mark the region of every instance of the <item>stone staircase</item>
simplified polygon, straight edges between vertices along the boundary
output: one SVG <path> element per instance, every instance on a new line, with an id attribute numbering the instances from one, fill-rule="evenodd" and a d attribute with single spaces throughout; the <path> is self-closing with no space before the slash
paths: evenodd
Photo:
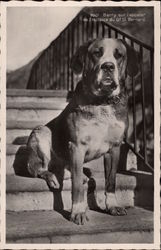
<path id="1" fill-rule="evenodd" d="M 61 194 L 55 191 L 51 192 L 43 179 L 30 178 L 25 171 L 25 161 L 26 157 L 25 148 L 25 144 L 32 129 L 37 125 L 44 124 L 59 114 L 66 105 L 67 92 L 63 91 L 56 91 L 56 92 L 45 90 L 17 90 L 12 89 L 7 91 L 7 131 L 6 140 L 7 144 L 6 151 L 6 201 L 7 215 L 6 219 L 7 233 L 7 242 L 22 243 L 121 243 L 153 243 L 153 177 L 150 173 L 146 173 L 135 171 L 122 171 L 117 174 L 117 198 L 120 204 L 128 208 L 128 215 L 124 217 L 113 217 L 104 213 L 104 179 L 102 159 L 85 164 L 86 169 L 92 171 L 93 178 L 88 180 L 85 185 L 86 189 L 86 196 L 89 208 L 88 214 L 90 221 L 86 226 L 79 226 L 72 224 L 69 220 L 71 205 L 71 186 L 70 173 L 66 171 L 64 181 L 63 190 Z M 129 170 L 132 163 L 130 155 L 128 158 L 127 167 Z"/>

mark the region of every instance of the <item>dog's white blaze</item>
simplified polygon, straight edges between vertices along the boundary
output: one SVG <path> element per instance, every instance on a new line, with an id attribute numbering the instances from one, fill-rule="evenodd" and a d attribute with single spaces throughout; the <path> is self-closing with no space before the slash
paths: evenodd
<path id="1" fill-rule="evenodd" d="M 116 195 L 114 193 L 108 192 L 110 193 L 106 192 L 105 196 L 106 194 L 105 203 L 107 209 L 108 209 L 112 207 L 117 207 L 118 205 L 117 198 L 116 200 Z"/>
<path id="2" fill-rule="evenodd" d="M 97 76 L 97 81 L 100 82 L 102 80 L 103 74 L 102 70 L 99 70 L 99 72 Z"/>

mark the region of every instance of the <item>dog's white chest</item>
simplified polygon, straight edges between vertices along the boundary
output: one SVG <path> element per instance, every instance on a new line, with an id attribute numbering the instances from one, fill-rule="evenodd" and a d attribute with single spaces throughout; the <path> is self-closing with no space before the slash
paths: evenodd
<path id="1" fill-rule="evenodd" d="M 91 114 L 91 118 L 87 119 L 88 118 L 83 118 L 81 122 L 83 126 L 80 126 L 83 128 L 81 132 L 81 138 L 80 136 L 81 143 L 85 145 L 87 147 L 86 160 L 87 161 L 99 157 L 105 153 L 114 145 L 119 144 L 122 139 L 124 133 L 125 127 L 125 123 L 122 121 L 117 119 L 113 108 L 109 106 L 102 106 L 100 107 L 95 107 L 93 110 L 93 117 Z"/>

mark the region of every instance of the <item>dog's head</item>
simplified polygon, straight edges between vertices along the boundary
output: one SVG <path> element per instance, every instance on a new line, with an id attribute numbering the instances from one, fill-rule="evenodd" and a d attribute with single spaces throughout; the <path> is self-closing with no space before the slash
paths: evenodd
<path id="1" fill-rule="evenodd" d="M 93 94 L 97 96 L 103 96 L 105 95 L 114 96 L 119 94 L 122 86 L 125 82 L 126 75 L 132 76 L 136 76 L 138 72 L 139 67 L 138 62 L 138 57 L 136 51 L 122 40 L 120 39 L 105 38 L 103 39 L 98 39 L 91 41 L 84 45 L 80 47 L 72 59 L 71 66 L 74 72 L 78 74 L 82 73 L 84 87 Z"/>

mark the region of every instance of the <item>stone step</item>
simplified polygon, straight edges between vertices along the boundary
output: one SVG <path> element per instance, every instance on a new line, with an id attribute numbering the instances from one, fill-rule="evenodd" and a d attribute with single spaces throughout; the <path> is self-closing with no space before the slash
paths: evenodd
<path id="1" fill-rule="evenodd" d="M 18 145 L 27 143 L 28 136 L 29 136 L 32 130 L 35 126 L 40 125 L 38 122 L 36 123 L 31 122 L 30 125 L 30 126 L 24 121 L 23 125 L 21 121 L 21 124 L 17 122 L 13 122 L 16 124 L 17 128 L 15 128 L 7 129 L 6 138 L 6 143 L 9 144 L 13 144 Z M 25 123 L 27 128 L 28 126 L 28 129 L 27 129 L 21 127 L 25 127 Z M 9 126 L 12 126 L 11 122 Z"/>
<path id="2" fill-rule="evenodd" d="M 42 120 L 41 121 L 37 121 L 31 120 L 32 121 L 26 120 L 27 121 L 19 120 L 20 121 L 12 120 L 7 120 L 7 125 L 6 123 L 7 129 L 8 130 L 12 130 L 17 129 L 24 130 L 28 129 L 32 129 L 39 125 L 45 125 L 46 123 L 46 121 Z"/>
<path id="3" fill-rule="evenodd" d="M 7 120 L 12 121 L 39 121 L 39 122 L 43 120 L 46 123 L 50 121 L 59 115 L 62 111 L 60 108 L 60 110 L 44 109 L 8 109 L 7 112 Z"/>
<path id="4" fill-rule="evenodd" d="M 39 98 L 39 100 L 31 101 L 32 100 L 25 101 L 27 100 L 21 100 L 21 101 L 16 99 L 14 100 L 7 100 L 7 120 L 11 121 L 15 121 L 23 120 L 21 121 L 27 120 L 29 121 L 36 120 L 34 121 L 41 120 L 45 118 L 45 122 L 49 121 L 55 117 L 60 114 L 60 112 L 64 109 L 67 104 L 66 99 L 64 98 L 52 98 L 52 102 L 51 99 L 49 102 L 47 101 L 44 102 L 43 98 Z"/>
<path id="5" fill-rule="evenodd" d="M 31 121 L 27 120 L 23 119 L 25 120 L 7 120 L 7 124 L 6 125 L 7 129 L 6 138 L 6 143 L 9 144 L 19 145 L 26 144 L 27 142 L 28 137 L 33 129 L 34 128 L 37 126 L 41 125 L 45 125 L 47 121 L 45 120 L 35 120 L 31 119 Z"/>
<path id="6" fill-rule="evenodd" d="M 89 219 L 88 223 L 79 226 L 69 221 L 70 215 L 70 211 L 63 211 L 60 213 L 53 211 L 39 211 L 17 212 L 7 212 L 6 221 L 6 243 L 55 243 L 59 244 L 78 243 L 84 244 L 85 243 L 113 243 L 117 244 L 124 243 L 129 243 L 133 244 L 138 243 L 153 243 L 154 238 L 153 231 L 153 212 L 143 209 L 135 207 L 136 208 L 129 208 L 127 216 L 111 216 L 103 212 L 99 211 L 87 211 L 87 215 Z"/>
<path id="7" fill-rule="evenodd" d="M 17 211 L 44 210 L 52 210 L 57 207 L 62 208 L 62 203 L 60 200 L 62 196 L 64 207 L 65 209 L 70 208 L 71 208 L 70 185 L 70 180 L 64 180 L 64 189 L 61 196 L 60 193 L 54 193 L 50 191 L 45 181 L 37 178 L 31 178 L 15 176 L 7 176 L 7 183 L 6 192 L 7 190 L 6 199 L 6 209 L 10 211 Z"/>
<path id="8" fill-rule="evenodd" d="M 34 96 L 30 97 L 15 97 L 11 96 L 13 97 L 7 97 L 7 101 L 6 105 L 7 109 L 13 108 L 17 108 L 20 109 L 20 108 L 24 109 L 26 108 L 31 109 L 35 108 L 42 109 L 48 109 L 46 108 L 53 109 L 57 109 L 64 108 L 64 106 L 68 103 L 66 98 L 59 97 L 38 97 Z"/>
<path id="9" fill-rule="evenodd" d="M 38 103 L 42 105 L 45 105 L 47 102 L 49 105 L 54 104 L 65 103 L 67 101 L 67 97 L 50 96 L 38 96 L 34 95 L 28 96 L 30 95 L 26 96 L 16 96 L 12 95 L 14 96 L 7 96 L 7 107 L 11 107 L 11 103 L 15 102 L 17 104 L 13 104 L 16 105 L 20 103 L 24 103 L 25 106 L 25 103 L 28 107 L 30 102 L 33 103 Z"/>
<path id="10" fill-rule="evenodd" d="M 7 98 L 10 97 L 39 97 L 39 98 L 44 97 L 42 98 L 47 97 L 61 97 L 66 98 L 68 94 L 68 91 L 64 90 L 47 90 L 41 89 L 43 90 L 38 89 L 40 90 L 34 89 L 36 90 L 32 89 L 7 89 Z"/>
<path id="11" fill-rule="evenodd" d="M 60 110 L 64 109 L 67 104 L 66 100 L 62 98 L 58 99 L 59 98 L 54 98 L 54 100 L 48 102 L 48 101 L 43 102 L 45 101 L 43 99 L 38 101 L 33 101 L 29 100 L 28 102 L 24 101 L 15 101 L 17 100 L 11 101 L 7 101 L 7 109 L 17 109 L 24 110 L 29 109 L 33 110 L 38 109 L 43 110 Z"/>
<path id="12" fill-rule="evenodd" d="M 7 103 L 7 120 L 13 120 L 13 121 L 17 120 L 21 120 L 23 121 L 24 119 L 32 121 L 33 120 L 44 120 L 41 118 L 45 118 L 46 121 L 48 121 L 59 115 L 60 112 L 66 107 L 67 103 L 65 99 L 61 98 L 60 99 L 56 98 L 53 99 L 52 102 L 50 100 L 49 102 L 45 101 L 41 98 L 40 100 L 32 101 L 31 100 L 27 101 L 21 101 L 13 100 L 15 101 L 8 100 Z"/>
<path id="13" fill-rule="evenodd" d="M 52 193 L 49 189 L 45 181 L 37 178 L 30 178 L 11 175 L 7 175 L 6 182 L 6 189 L 7 193 L 6 200 L 6 206 L 7 210 L 13 211 L 34 210 L 52 210 L 54 206 L 54 208 L 62 208 L 62 199 L 63 201 L 64 209 L 71 209 L 71 181 L 68 176 L 64 181 L 63 190 L 61 195 L 59 191 Z M 126 172 L 127 173 L 121 174 L 117 174 L 116 185 L 116 193 L 117 199 L 120 205 L 127 207 L 136 205 L 146 207 L 153 207 L 153 177 L 149 175 Z M 96 204 L 103 209 L 105 208 L 105 204 L 104 187 L 105 185 L 104 176 L 99 173 L 95 173 L 93 178 L 89 179 L 88 184 L 89 185 L 85 184 L 87 202 L 90 208 L 95 208 Z"/>
<path id="14" fill-rule="evenodd" d="M 62 111 L 58 110 L 29 110 L 29 113 L 22 110 L 13 110 L 16 112 L 11 112 L 10 116 L 9 114 L 9 109 L 7 112 L 7 117 L 10 119 L 7 119 L 6 126 L 7 127 L 6 140 L 7 144 L 17 144 L 15 145 L 25 144 L 27 140 L 25 139 L 23 143 L 23 137 L 29 136 L 33 128 L 40 125 L 44 125 L 58 115 Z"/>

